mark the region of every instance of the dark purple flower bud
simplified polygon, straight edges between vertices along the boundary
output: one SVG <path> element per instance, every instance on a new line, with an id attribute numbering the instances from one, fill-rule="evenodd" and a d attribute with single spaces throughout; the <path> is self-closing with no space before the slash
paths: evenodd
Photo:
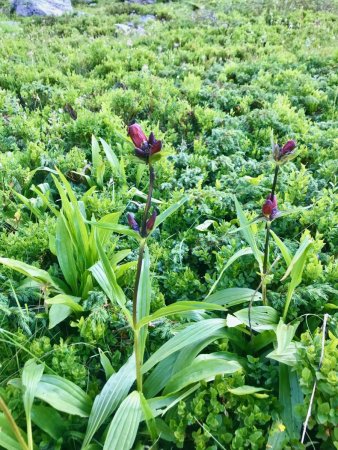
<path id="1" fill-rule="evenodd" d="M 153 132 L 151 132 L 149 136 L 148 141 L 149 145 L 154 145 L 156 141 L 155 137 Z"/>
<path id="2" fill-rule="evenodd" d="M 162 142 L 160 141 L 155 141 L 155 143 L 151 146 L 150 150 L 150 154 L 152 155 L 159 152 L 161 150 L 162 146 Z"/>
<path id="3" fill-rule="evenodd" d="M 145 159 L 146 159 L 147 155 L 147 153 L 145 151 L 138 148 L 133 149 L 135 150 L 135 155 L 140 158 Z"/>
<path id="4" fill-rule="evenodd" d="M 294 140 L 289 140 L 282 148 L 280 151 L 280 156 L 283 156 L 288 154 L 292 152 L 296 147 L 296 141 Z"/>
<path id="5" fill-rule="evenodd" d="M 270 220 L 276 219 L 278 216 L 279 218 L 280 212 L 277 207 L 275 208 L 273 208 L 273 209 L 270 216 Z"/>
<path id="6" fill-rule="evenodd" d="M 156 220 L 157 214 L 157 213 L 158 212 L 154 211 L 151 216 L 148 220 L 146 224 L 146 228 L 148 232 L 152 230 L 154 226 Z"/>
<path id="7" fill-rule="evenodd" d="M 128 222 L 130 227 L 135 231 L 139 232 L 140 229 L 138 224 L 136 220 L 135 219 L 134 214 L 130 213 L 128 213 L 127 216 Z"/>
<path id="8" fill-rule="evenodd" d="M 262 207 L 262 212 L 264 216 L 269 217 L 270 217 L 274 209 L 277 209 L 277 197 L 274 195 L 272 198 L 271 195 L 270 193 Z"/>
<path id="9" fill-rule="evenodd" d="M 147 138 L 145 134 L 139 124 L 135 123 L 129 126 L 128 127 L 128 134 L 132 140 L 136 148 L 142 148 L 142 143 L 147 142 Z"/>

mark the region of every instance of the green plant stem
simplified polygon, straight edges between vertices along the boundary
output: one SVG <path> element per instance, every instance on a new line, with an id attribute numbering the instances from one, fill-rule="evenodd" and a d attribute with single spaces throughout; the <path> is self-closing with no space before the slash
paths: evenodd
<path id="1" fill-rule="evenodd" d="M 154 185 L 155 177 L 155 173 L 153 168 L 149 163 L 149 183 L 148 194 L 144 212 L 142 221 L 140 234 L 143 238 L 140 244 L 134 288 L 133 297 L 133 314 L 134 336 L 134 348 L 136 364 L 136 372 L 137 388 L 139 392 L 142 392 L 142 385 L 143 383 L 141 370 L 143 361 L 142 360 L 142 355 L 141 348 L 139 340 L 139 330 L 136 330 L 137 318 L 137 314 L 138 292 L 142 267 L 143 258 L 144 254 L 144 250 L 146 242 L 147 232 L 146 226 L 149 212 L 151 205 L 152 196 Z"/>
<path id="2" fill-rule="evenodd" d="M 271 224 L 270 222 L 266 222 L 266 234 L 264 250 L 263 270 L 262 279 L 262 299 L 263 305 L 268 305 L 267 298 L 267 286 L 266 277 L 268 269 L 269 251 L 270 228 Z M 274 177 L 272 186 L 271 190 L 270 199 L 272 200 L 275 194 L 276 189 L 279 170 L 279 166 L 277 164 L 275 167 Z"/>
<path id="3" fill-rule="evenodd" d="M 3 412 L 18 442 L 23 450 L 29 450 L 29 448 L 24 440 L 16 423 L 10 411 L 7 407 L 7 406 L 3 400 L 0 395 L 0 408 Z"/>
<path id="4" fill-rule="evenodd" d="M 26 418 L 27 436 L 28 446 L 29 450 L 33 450 L 33 439 L 32 430 L 31 415 L 29 411 L 29 414 L 26 414 Z"/>

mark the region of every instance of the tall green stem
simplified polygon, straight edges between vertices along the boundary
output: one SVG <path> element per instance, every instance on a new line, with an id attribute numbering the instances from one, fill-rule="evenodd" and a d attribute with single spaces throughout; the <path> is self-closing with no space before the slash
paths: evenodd
<path id="1" fill-rule="evenodd" d="M 140 342 L 139 330 L 136 330 L 137 319 L 137 314 L 138 292 L 142 267 L 143 258 L 147 235 L 147 230 L 146 228 L 148 216 L 151 205 L 152 195 L 154 187 L 155 175 L 153 167 L 149 164 L 149 183 L 148 194 L 144 212 L 142 220 L 140 233 L 143 239 L 142 239 L 140 244 L 134 288 L 133 297 L 133 314 L 134 336 L 134 346 L 136 365 L 136 372 L 137 388 L 139 392 L 142 392 L 142 374 L 141 370 L 143 362 L 143 357 Z"/>
<path id="2" fill-rule="evenodd" d="M 268 271 L 269 253 L 270 226 L 270 222 L 266 222 L 266 233 L 264 251 L 263 269 L 262 280 L 262 299 L 263 305 L 267 305 L 267 287 L 266 276 Z M 279 170 L 279 166 L 277 164 L 275 167 L 274 177 L 271 191 L 270 198 L 272 200 L 275 194 Z"/>

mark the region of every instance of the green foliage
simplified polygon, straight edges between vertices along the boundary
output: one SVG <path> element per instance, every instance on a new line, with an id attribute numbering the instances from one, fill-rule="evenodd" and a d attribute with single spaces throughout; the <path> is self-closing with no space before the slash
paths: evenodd
<path id="1" fill-rule="evenodd" d="M 104 388 L 107 374 L 117 373 L 132 354 L 131 304 L 138 244 L 135 233 L 127 228 L 126 212 L 133 212 L 139 221 L 143 213 L 148 183 L 146 172 L 133 156 L 132 145 L 126 135 L 126 125 L 135 118 L 148 133 L 152 130 L 170 155 L 157 163 L 154 200 L 158 213 L 157 226 L 168 211 L 178 209 L 154 230 L 149 243 L 151 292 L 143 286 L 148 293 L 141 325 L 150 322 L 144 354 L 147 366 L 165 342 L 178 342 L 194 326 L 209 320 L 235 325 L 208 341 L 191 343 L 154 365 L 145 378 L 145 393 L 161 395 L 168 381 L 199 356 L 201 351 L 218 353 L 209 366 L 226 367 L 227 358 L 242 364 L 242 372 L 199 386 L 190 384 L 175 396 L 146 405 L 142 396 L 136 406 L 136 420 L 141 409 L 148 419 L 142 423 L 134 445 L 148 445 L 154 437 L 154 423 L 163 428 L 159 447 L 177 445 L 199 449 L 234 448 L 265 448 L 268 441 L 285 448 L 300 446 L 290 442 L 279 412 L 276 363 L 262 356 L 271 353 L 278 359 L 289 357 L 293 365 L 298 354 L 297 371 L 305 397 L 305 406 L 298 411 L 303 419 L 316 373 L 319 380 L 309 435 L 318 448 L 337 447 L 333 409 L 335 334 L 332 321 L 323 368 L 317 372 L 320 344 L 317 329 L 322 312 L 333 312 L 337 309 L 338 267 L 334 254 L 337 247 L 336 132 L 337 77 L 335 69 L 335 2 L 330 0 L 264 1 L 178 1 L 149 4 L 100 0 L 95 5 L 74 2 L 78 14 L 57 18 L 20 18 L 9 15 L 9 6 L 0 0 L 0 257 L 20 262 L 0 266 L 0 392 L 22 431 L 27 425 L 20 391 L 7 383 L 34 356 L 37 365 L 45 364 L 45 373 L 59 376 L 78 385 L 94 399 Z M 298 157 L 283 167 L 278 180 L 278 205 L 281 212 L 300 206 L 300 211 L 274 221 L 273 230 L 291 254 L 290 261 L 280 258 L 267 278 L 269 311 L 259 309 L 260 293 L 252 297 L 260 282 L 265 233 L 261 223 L 244 226 L 256 218 L 272 184 L 270 137 L 272 129 L 278 143 L 293 138 L 298 142 Z M 57 411 L 36 399 L 31 412 L 34 439 L 40 448 L 60 450 L 81 448 L 88 420 Z M 287 320 L 301 319 L 294 338 L 276 328 L 288 295 L 290 301 Z M 113 410 L 92 429 L 102 448 Z M 301 242 L 310 242 L 303 260 L 289 266 Z M 265 386 L 266 391 L 240 396 L 233 388 Z M 253 319 L 268 322 L 256 324 L 251 341 L 248 309 L 251 298 Z M 270 239 L 270 263 L 284 252 Z M 169 407 L 175 408 L 162 421 L 152 416 Z M 239 297 L 228 296 L 230 289 L 245 289 Z M 54 328 L 48 329 L 48 308 L 56 313 L 51 315 Z M 64 179 L 52 176 L 56 166 Z M 111 230 L 98 225 L 100 220 L 111 225 Z M 13 429 L 7 437 L 13 448 Z M 8 429 L 1 414 L 0 428 Z M 21 276 L 29 270 L 33 281 Z M 102 368 L 102 354 L 110 361 Z M 292 330 L 295 322 L 280 325 Z M 110 438 L 119 429 L 115 422 Z M 52 416 L 55 427 L 45 419 Z"/>
<path id="2" fill-rule="evenodd" d="M 304 395 L 304 402 L 301 408 L 303 415 L 308 409 L 314 382 L 317 381 L 316 390 L 314 399 L 311 410 L 311 415 L 309 423 L 309 435 L 313 441 L 318 440 L 322 441 L 321 448 L 325 449 L 334 448 L 338 448 L 337 425 L 338 421 L 337 410 L 337 348 L 338 342 L 337 338 L 334 334 L 336 326 L 336 319 L 332 319 L 329 327 L 330 331 L 326 340 L 324 348 L 324 356 L 322 365 L 319 370 L 319 363 L 322 350 L 322 333 L 317 331 L 313 336 L 308 332 L 304 333 L 301 337 L 302 346 L 299 351 L 299 362 L 297 366 L 297 371 L 300 378 L 300 385 Z"/>

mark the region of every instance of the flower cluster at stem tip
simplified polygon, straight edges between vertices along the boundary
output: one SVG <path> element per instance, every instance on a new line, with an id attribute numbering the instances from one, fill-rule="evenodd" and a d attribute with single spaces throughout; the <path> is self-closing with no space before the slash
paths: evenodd
<path id="1" fill-rule="evenodd" d="M 292 159 L 296 156 L 295 150 L 297 145 L 295 140 L 288 140 L 282 147 L 276 143 L 273 149 L 273 157 L 276 163 L 276 168 L 274 184 L 272 191 L 268 196 L 262 206 L 262 214 L 268 221 L 272 221 L 280 215 L 280 211 L 278 210 L 277 199 L 276 195 L 274 193 L 276 185 L 278 170 L 278 166 L 283 164 Z"/>
<path id="2" fill-rule="evenodd" d="M 146 218 L 150 204 L 154 178 L 154 173 L 153 169 L 150 165 L 150 160 L 151 156 L 159 152 L 162 148 L 162 143 L 160 140 L 156 140 L 153 132 L 151 132 L 148 139 L 146 136 L 140 125 L 135 122 L 128 126 L 128 135 L 131 139 L 135 147 L 134 149 L 135 155 L 149 165 L 150 177 L 150 182 L 148 198 L 148 207 L 146 207 L 145 216 Z M 130 213 L 126 214 L 130 228 L 144 236 L 145 237 L 151 232 L 155 224 L 157 213 L 155 209 L 144 225 L 144 221 L 141 228 L 135 218 L 134 214 Z"/>
<path id="3" fill-rule="evenodd" d="M 152 155 L 157 153 L 161 150 L 162 146 L 162 142 L 160 140 L 156 140 L 153 132 L 150 133 L 149 138 L 147 138 L 140 125 L 136 123 L 132 123 L 132 124 L 128 126 L 128 134 L 132 140 L 135 147 L 135 155 L 149 164 L 149 159 Z"/>

